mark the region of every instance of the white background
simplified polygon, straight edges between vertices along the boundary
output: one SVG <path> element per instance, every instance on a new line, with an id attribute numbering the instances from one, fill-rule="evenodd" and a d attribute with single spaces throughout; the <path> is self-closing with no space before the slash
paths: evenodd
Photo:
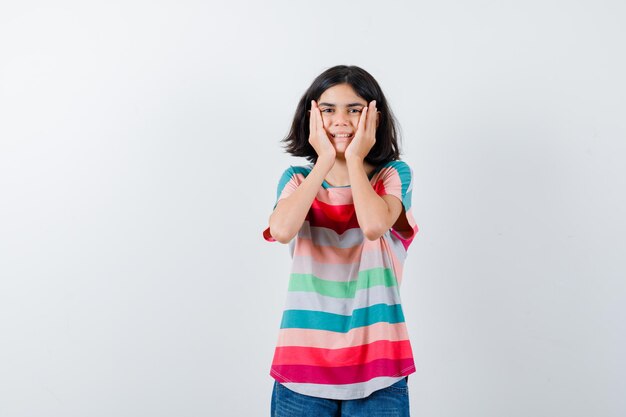
<path id="1" fill-rule="evenodd" d="M 402 293 L 418 371 L 409 378 L 412 415 L 433 417 L 622 416 L 626 414 L 626 244 L 626 79 L 626 7 L 623 1 L 574 0 L 382 2 L 372 1 L 297 2 L 285 1 L 205 2 L 201 1 L 2 2 L 0 8 L 0 417 L 268 416 L 272 382 L 269 371 L 287 287 L 289 256 L 287 247 L 260 238 L 273 205 L 278 178 L 287 165 L 305 162 L 287 157 L 280 146 L 300 96 L 318 73 L 335 64 L 355 64 L 367 69 L 381 84 L 402 126 L 404 158 L 415 170 L 414 214 L 421 230 L 409 251 Z"/>

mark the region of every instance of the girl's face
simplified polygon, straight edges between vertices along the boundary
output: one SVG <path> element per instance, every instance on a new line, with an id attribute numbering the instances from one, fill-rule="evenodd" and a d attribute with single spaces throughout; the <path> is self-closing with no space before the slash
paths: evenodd
<path id="1" fill-rule="evenodd" d="M 368 105 L 367 101 L 356 94 L 352 87 L 348 84 L 339 84 L 325 90 L 317 102 L 322 116 L 324 127 L 329 139 L 334 146 L 338 154 L 343 154 L 356 133 L 359 121 L 363 108 Z"/>

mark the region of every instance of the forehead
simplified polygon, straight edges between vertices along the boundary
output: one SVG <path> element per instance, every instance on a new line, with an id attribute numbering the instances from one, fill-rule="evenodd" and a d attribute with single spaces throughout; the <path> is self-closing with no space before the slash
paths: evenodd
<path id="1" fill-rule="evenodd" d="M 368 104 L 365 100 L 359 96 L 349 84 L 339 84 L 329 88 L 323 92 L 318 101 L 321 102 L 336 104 L 359 103 Z"/>

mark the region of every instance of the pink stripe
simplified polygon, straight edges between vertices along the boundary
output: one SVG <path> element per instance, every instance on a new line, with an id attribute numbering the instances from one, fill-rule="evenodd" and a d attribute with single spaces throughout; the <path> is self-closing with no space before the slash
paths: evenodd
<path id="1" fill-rule="evenodd" d="M 393 342 L 385 340 L 380 340 L 369 344 L 339 349 L 331 349 L 304 347 L 299 346 L 281 347 L 276 348 L 272 365 L 279 365 L 345 366 L 356 365 L 368 363 L 378 359 L 392 359 L 397 360 L 401 359 L 412 358 L 412 350 L 409 340 Z"/>
<path id="2" fill-rule="evenodd" d="M 406 251 L 412 242 L 419 230 L 412 213 L 412 210 L 407 211 L 409 212 L 405 212 L 405 213 L 409 226 L 411 226 L 413 230 L 412 232 L 403 232 L 402 234 L 391 228 L 391 233 L 392 233 L 401 240 L 401 241 Z"/>
<path id="3" fill-rule="evenodd" d="M 402 197 L 402 184 L 401 179 L 396 170 L 392 167 L 388 167 L 381 170 L 380 182 L 385 184 L 386 193 L 395 195 L 401 199 Z"/>
<path id="4" fill-rule="evenodd" d="M 387 241 L 383 239 L 384 245 L 386 246 L 384 250 L 387 255 L 391 259 L 392 267 L 397 279 L 398 285 L 400 285 L 402 280 L 404 264 L 398 258 L 395 252 Z"/>
<path id="5" fill-rule="evenodd" d="M 320 187 L 320 188 L 315 198 L 320 202 L 331 205 L 344 205 L 353 204 L 352 188 L 349 187 L 343 188 L 338 188 L 324 189 Z"/>
<path id="6" fill-rule="evenodd" d="M 293 175 L 289 181 L 285 185 L 277 201 L 281 199 L 285 198 L 292 194 L 297 188 L 304 180 L 305 178 L 303 174 L 298 173 Z"/>
<path id="7" fill-rule="evenodd" d="M 401 242 L 405 249 L 406 250 L 408 250 L 408 248 L 413 240 L 415 235 L 417 232 L 417 227 L 414 227 L 413 232 L 409 232 L 408 235 L 405 231 L 401 234 L 395 230 L 393 228 L 391 231 Z"/>
<path id="8" fill-rule="evenodd" d="M 348 384 L 368 381 L 374 378 L 382 376 L 394 377 L 407 375 L 413 372 L 415 368 L 413 358 L 408 358 L 399 360 L 379 359 L 363 365 L 332 367 L 323 367 L 304 365 L 282 365 L 272 366 L 270 374 L 280 382 L 312 383 L 325 384 Z"/>
<path id="9" fill-rule="evenodd" d="M 294 256 L 306 256 L 311 257 L 318 262 L 328 264 L 347 264 L 360 262 L 363 254 L 366 253 L 368 257 L 374 257 L 384 259 L 386 258 L 386 249 L 382 239 L 371 241 L 364 239 L 362 247 L 358 246 L 347 248 L 341 248 L 330 246 L 320 246 L 314 245 L 311 239 L 299 238 L 294 249 Z"/>
<path id="10" fill-rule="evenodd" d="M 383 322 L 350 330 L 348 333 L 340 333 L 322 330 L 304 329 L 280 329 L 277 346 L 303 346 L 336 349 L 367 344 L 379 340 L 400 341 L 409 339 L 405 322 L 393 324 Z"/>
<path id="11" fill-rule="evenodd" d="M 299 238 L 294 250 L 294 256 L 306 256 L 311 257 L 318 262 L 328 264 L 336 263 L 340 264 L 353 263 L 358 262 L 361 256 L 362 251 L 360 246 L 356 246 L 351 248 L 340 248 L 329 246 L 315 246 L 310 239 Z"/>

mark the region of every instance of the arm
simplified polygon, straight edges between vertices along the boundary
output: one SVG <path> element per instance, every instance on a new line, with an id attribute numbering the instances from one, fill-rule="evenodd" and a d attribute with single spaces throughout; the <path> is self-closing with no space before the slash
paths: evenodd
<path id="1" fill-rule="evenodd" d="M 275 240 L 281 243 L 289 243 L 300 229 L 318 191 L 325 177 L 333 166 L 335 161 L 336 153 L 324 129 L 321 114 L 316 102 L 312 100 L 309 126 L 310 130 L 309 142 L 317 153 L 318 157 L 314 167 L 306 178 L 290 196 L 279 201 L 269 219 L 270 233 Z"/>
<path id="2" fill-rule="evenodd" d="M 369 240 L 375 240 L 379 238 L 391 228 L 399 219 L 403 211 L 402 203 L 397 197 L 390 195 L 379 196 L 372 187 L 363 166 L 363 161 L 356 158 L 349 158 L 347 162 L 356 214 L 360 226 L 365 236 Z"/>
<path id="3" fill-rule="evenodd" d="M 281 243 L 288 243 L 297 233 L 300 229 L 318 191 L 325 177 L 333 165 L 319 160 L 306 178 L 290 196 L 280 200 L 269 218 L 270 235 L 277 241 Z"/>
<path id="4" fill-rule="evenodd" d="M 389 195 L 379 196 L 371 186 L 363 165 L 365 158 L 376 142 L 375 136 L 378 120 L 376 102 L 372 101 L 363 110 L 359 122 L 357 133 L 353 141 L 346 150 L 345 154 L 352 191 L 357 220 L 367 240 L 377 240 L 394 225 L 404 229 L 408 226 L 404 216 L 400 216 L 404 211 L 402 201 L 395 196 Z"/>

